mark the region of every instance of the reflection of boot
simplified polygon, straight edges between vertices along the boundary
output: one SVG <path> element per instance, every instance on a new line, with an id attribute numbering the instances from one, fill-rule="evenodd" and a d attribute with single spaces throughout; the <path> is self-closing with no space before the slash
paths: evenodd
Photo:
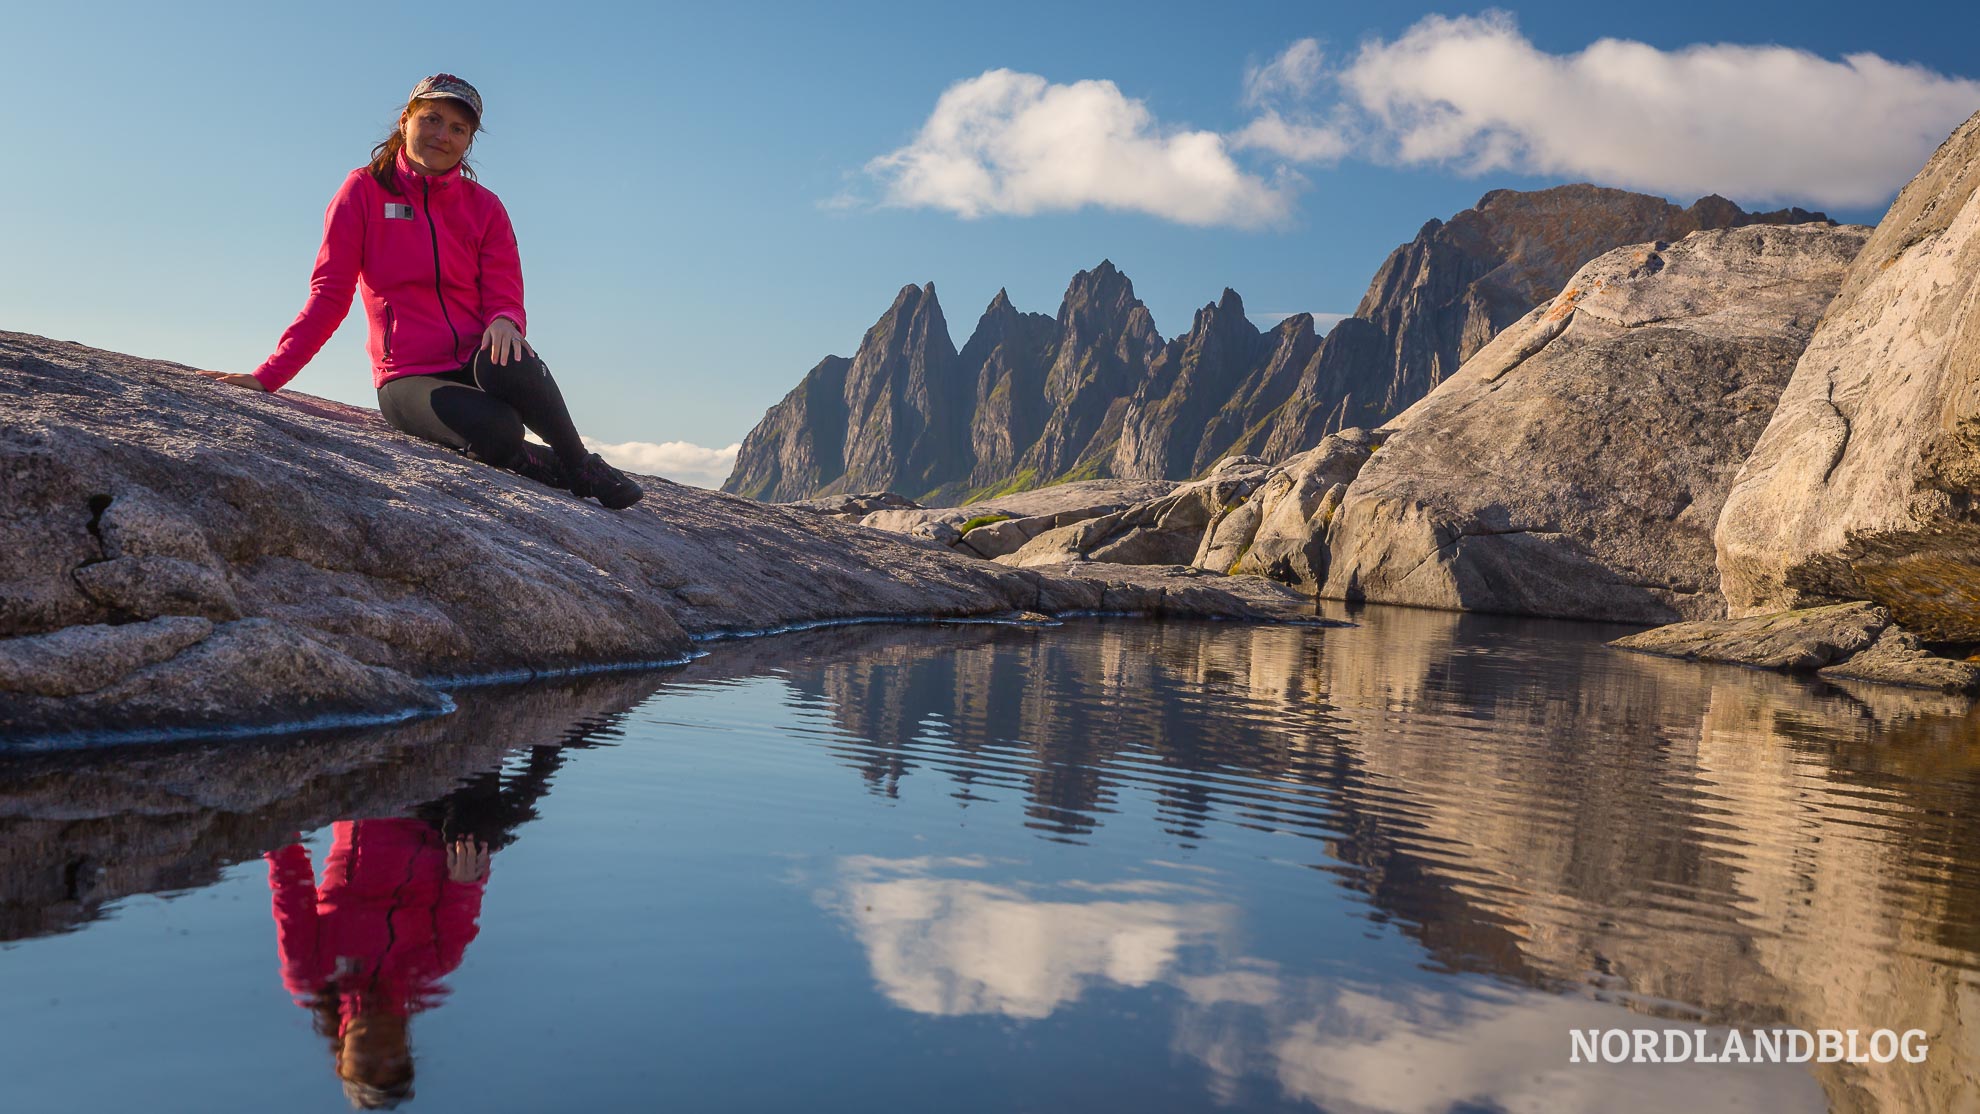
<path id="1" fill-rule="evenodd" d="M 570 479 L 555 453 L 549 447 L 525 441 L 511 465 L 511 470 L 524 477 L 560 490 L 569 490 L 572 485 Z"/>
<path id="2" fill-rule="evenodd" d="M 595 497 L 605 508 L 618 510 L 631 506 L 642 498 L 643 492 L 637 483 L 607 463 L 597 453 L 591 453 L 573 471 L 570 490 L 580 497 Z"/>

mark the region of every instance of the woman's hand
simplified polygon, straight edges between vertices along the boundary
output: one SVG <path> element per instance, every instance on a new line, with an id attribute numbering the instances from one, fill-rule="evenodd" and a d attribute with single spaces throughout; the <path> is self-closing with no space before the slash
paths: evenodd
<path id="1" fill-rule="evenodd" d="M 489 349 L 492 361 L 499 366 L 505 366 L 512 357 L 520 358 L 524 353 L 534 356 L 534 351 L 523 338 L 514 322 L 505 316 L 497 316 L 489 324 L 484 332 L 482 347 Z"/>
<path id="2" fill-rule="evenodd" d="M 222 372 L 209 370 L 201 370 L 196 373 L 213 380 L 262 392 L 268 392 L 267 386 L 251 374 Z"/>
<path id="3" fill-rule="evenodd" d="M 447 869 L 450 880 L 459 883 L 472 883 L 486 879 L 490 861 L 490 851 L 486 843 L 475 840 L 472 835 L 463 835 L 456 838 L 447 848 L 446 855 Z"/>

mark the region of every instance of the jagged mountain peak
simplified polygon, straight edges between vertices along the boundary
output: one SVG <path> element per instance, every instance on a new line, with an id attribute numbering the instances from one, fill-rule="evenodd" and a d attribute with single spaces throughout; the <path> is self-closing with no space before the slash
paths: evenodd
<path id="1" fill-rule="evenodd" d="M 1185 478 L 1232 451 L 1287 457 L 1346 424 L 1373 427 L 1424 395 L 1506 325 L 1552 295 L 1583 262 L 1622 244 L 1681 239 L 1690 231 L 1749 223 L 1793 223 L 1820 217 L 1795 210 L 1751 214 L 1714 193 L 1683 209 L 1663 198 L 1580 183 L 1533 191 L 1493 190 L 1448 219 L 1430 219 L 1382 264 L 1355 314 L 1321 337 L 1311 314 L 1295 314 L 1261 333 L 1234 289 L 1198 310 L 1191 331 L 1167 342 L 1126 275 L 1108 259 L 1073 275 L 1056 315 L 1018 312 L 1005 288 L 997 291 L 960 353 L 953 348 L 931 283 L 904 288 L 853 359 L 822 364 L 748 439 L 728 487 L 773 499 L 886 488 L 917 497 L 952 498 L 1099 476 Z"/>
<path id="2" fill-rule="evenodd" d="M 911 312 L 925 302 L 939 305 L 933 281 L 920 285 L 910 283 L 901 287 L 889 309 L 889 314 L 905 309 Z"/>

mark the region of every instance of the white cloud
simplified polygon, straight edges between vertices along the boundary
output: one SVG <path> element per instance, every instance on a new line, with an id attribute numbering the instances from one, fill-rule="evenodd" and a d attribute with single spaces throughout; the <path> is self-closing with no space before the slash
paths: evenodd
<path id="1" fill-rule="evenodd" d="M 1603 39 L 1576 53 L 1548 54 L 1520 34 L 1511 15 L 1495 11 L 1479 17 L 1427 16 L 1393 41 L 1368 41 L 1351 58 L 1330 62 L 1316 39 L 1304 38 L 1244 74 L 1242 101 L 1255 115 L 1228 134 L 1163 126 L 1145 104 L 1104 79 L 1055 84 L 1038 75 L 997 68 L 947 88 L 911 143 L 865 164 L 888 205 L 942 209 L 966 218 L 1071 211 L 1089 206 L 1143 213 L 1184 224 L 1254 227 L 1285 221 L 1305 180 L 1291 168 L 1357 158 L 1383 163 L 1448 167 L 1470 175 L 1505 172 L 1645 190 L 1687 200 L 1713 191 L 1743 201 L 1861 207 L 1883 202 L 1909 179 L 1950 131 L 1980 107 L 1980 83 L 1860 52 L 1834 60 L 1789 47 L 1706 43 L 1668 51 L 1637 42 Z M 847 193 L 822 204 L 837 209 L 853 205 Z"/>
<path id="2" fill-rule="evenodd" d="M 1344 129 L 1332 124 L 1318 124 L 1284 119 L 1277 110 L 1268 110 L 1232 136 L 1230 142 L 1234 149 L 1261 149 L 1295 162 L 1324 163 L 1335 162 L 1352 152 L 1355 142 Z"/>
<path id="3" fill-rule="evenodd" d="M 616 467 L 643 474 L 660 476 L 681 483 L 704 488 L 718 488 L 731 472 L 740 448 L 740 442 L 721 448 L 710 448 L 683 441 L 606 443 L 586 438 L 585 445 Z"/>
<path id="4" fill-rule="evenodd" d="M 1284 95 L 1302 99 L 1310 96 L 1320 84 L 1323 74 L 1324 56 L 1316 39 L 1306 38 L 1295 42 L 1269 64 L 1248 68 L 1244 82 L 1245 94 L 1244 103 L 1248 106 L 1264 105 Z"/>
<path id="5" fill-rule="evenodd" d="M 1483 17 L 1426 17 L 1393 42 L 1369 42 L 1336 79 L 1345 98 L 1375 124 L 1375 155 L 1409 163 L 1444 163 L 1470 173 L 1501 171 L 1593 179 L 1604 184 L 1686 195 L 1719 192 L 1745 200 L 1805 200 L 1834 206 L 1880 203 L 1912 176 L 1949 132 L 1980 106 L 1980 84 L 1860 53 L 1835 61 L 1781 46 L 1695 45 L 1671 52 L 1623 40 L 1603 39 L 1576 54 L 1544 53 L 1519 33 L 1510 16 L 1496 12 Z"/>
<path id="6" fill-rule="evenodd" d="M 1288 214 L 1294 181 L 1246 172 L 1232 159 L 1225 139 L 1217 133 L 1163 128 L 1142 101 L 1126 96 L 1110 80 L 1054 84 L 1037 75 L 997 69 L 958 83 L 944 92 L 912 143 L 868 163 L 866 169 L 883 183 L 887 204 L 948 210 L 967 219 L 990 214 L 1017 215 L 1076 210 L 1088 206 L 1143 213 L 1186 224 L 1254 227 L 1280 220 Z"/>

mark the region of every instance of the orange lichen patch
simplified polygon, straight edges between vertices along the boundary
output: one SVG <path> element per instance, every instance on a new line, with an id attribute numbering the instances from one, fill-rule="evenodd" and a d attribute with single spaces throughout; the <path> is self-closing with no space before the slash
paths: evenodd
<path id="1" fill-rule="evenodd" d="M 1561 293 L 1544 319 L 1548 321 L 1556 321 L 1564 318 L 1572 313 L 1579 299 L 1583 296 L 1584 292 L 1580 288 L 1570 287 Z"/>

